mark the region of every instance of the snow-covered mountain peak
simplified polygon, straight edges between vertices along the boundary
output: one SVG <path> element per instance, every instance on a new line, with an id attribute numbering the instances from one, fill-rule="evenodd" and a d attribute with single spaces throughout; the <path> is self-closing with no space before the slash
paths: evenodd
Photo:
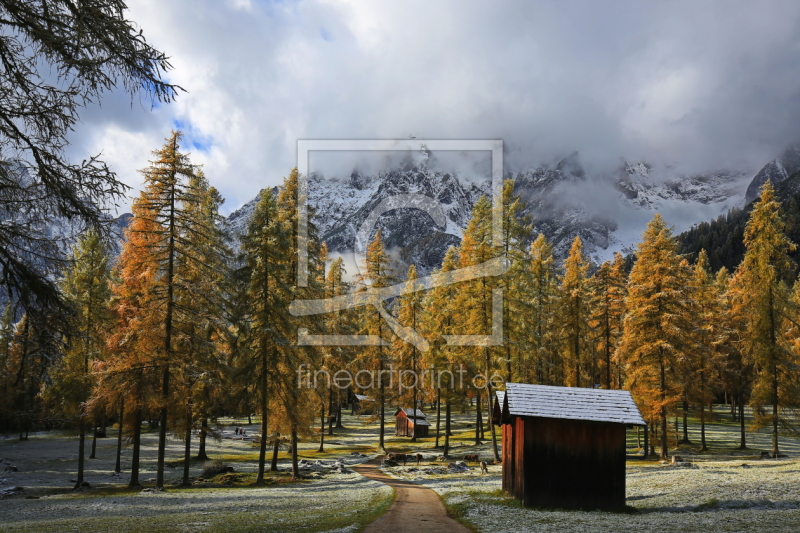
<path id="1" fill-rule="evenodd" d="M 594 176 L 582 166 L 579 155 L 576 151 L 555 163 L 505 175 L 515 181 L 515 190 L 526 204 L 526 212 L 533 225 L 531 240 L 541 231 L 553 242 L 557 257 L 565 257 L 575 236 L 581 236 L 587 254 L 598 263 L 612 258 L 615 251 L 631 252 L 635 246 L 648 220 L 659 211 L 678 233 L 696 223 L 714 218 L 732 207 L 743 205 L 745 191 L 752 175 L 745 171 L 722 171 L 700 175 L 684 175 L 673 168 L 656 166 L 644 161 L 622 159 L 618 174 L 611 176 Z M 490 179 L 480 180 L 441 170 L 441 165 L 428 165 L 426 161 L 408 159 L 393 170 L 372 173 L 352 172 L 344 177 L 329 178 L 317 172 L 309 175 L 308 200 L 314 222 L 332 254 L 352 254 L 360 226 L 386 199 L 404 195 L 422 195 L 435 200 L 445 214 L 446 224 L 438 227 L 426 212 L 410 207 L 399 207 L 385 212 L 378 218 L 372 232 L 381 229 L 387 249 L 394 251 L 399 273 L 409 264 L 415 263 L 422 274 L 439 266 L 448 246 L 459 244 L 475 203 L 480 197 L 491 193 Z M 256 203 L 255 199 L 230 215 L 227 222 L 231 232 L 241 234 Z"/>

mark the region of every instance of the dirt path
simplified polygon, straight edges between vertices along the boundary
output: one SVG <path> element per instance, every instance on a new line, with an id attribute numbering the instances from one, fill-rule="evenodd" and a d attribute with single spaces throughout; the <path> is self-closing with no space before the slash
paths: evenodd
<path id="1" fill-rule="evenodd" d="M 426 533 L 430 532 L 441 533 L 469 533 L 468 529 L 449 517 L 441 500 L 435 492 L 429 489 L 410 482 L 394 479 L 377 470 L 381 459 L 376 459 L 361 465 L 353 466 L 353 470 L 370 479 L 382 482 L 394 488 L 396 492 L 396 499 L 385 514 L 367 526 L 363 533 Z"/>

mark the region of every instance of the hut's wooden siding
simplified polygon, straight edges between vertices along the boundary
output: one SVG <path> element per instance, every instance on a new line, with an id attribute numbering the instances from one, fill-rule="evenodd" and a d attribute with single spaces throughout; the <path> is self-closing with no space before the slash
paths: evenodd
<path id="1" fill-rule="evenodd" d="M 407 424 L 408 420 L 403 414 L 396 416 L 396 427 L 395 436 L 407 436 Z"/>
<path id="2" fill-rule="evenodd" d="M 503 458 L 502 481 L 502 489 L 509 493 L 513 493 L 514 481 L 514 469 L 515 461 L 506 457 L 506 453 L 512 451 L 514 448 L 513 444 L 514 432 L 514 427 L 510 424 L 504 424 L 502 427 L 502 444 Z"/>
<path id="3" fill-rule="evenodd" d="M 402 436 L 424 438 L 428 437 L 428 432 L 429 426 L 421 423 L 416 423 L 406 415 L 405 411 L 399 410 L 395 415 L 396 419 L 395 436 Z"/>
<path id="4" fill-rule="evenodd" d="M 524 505 L 546 507 L 621 509 L 625 504 L 625 424 L 518 416 L 503 426 L 503 488 L 521 500 Z"/>

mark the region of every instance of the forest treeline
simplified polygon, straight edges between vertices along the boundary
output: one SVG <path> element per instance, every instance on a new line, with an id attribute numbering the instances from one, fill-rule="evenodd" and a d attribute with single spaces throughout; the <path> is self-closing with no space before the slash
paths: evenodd
<path id="1" fill-rule="evenodd" d="M 688 254 L 694 261 L 701 250 L 706 250 L 710 266 L 714 272 L 723 267 L 732 272 L 741 262 L 745 254 L 744 231 L 751 212 L 759 200 L 756 200 L 742 208 L 734 208 L 710 221 L 700 223 L 677 236 L 680 254 Z M 783 205 L 786 213 L 786 233 L 792 242 L 800 242 L 800 173 L 795 173 L 776 186 L 776 193 Z M 790 251 L 790 256 L 796 263 L 800 257 L 800 250 Z"/>
<path id="2" fill-rule="evenodd" d="M 448 455 L 451 411 L 476 404 L 475 441 L 491 436 L 498 461 L 496 428 L 489 423 L 493 385 L 488 381 L 455 377 L 499 374 L 506 381 L 577 387 L 631 389 L 665 457 L 669 443 L 668 417 L 685 415 L 690 405 L 700 410 L 702 449 L 714 399 L 723 394 L 737 408 L 745 447 L 744 405 L 753 406 L 756 425 L 772 427 L 774 455 L 781 430 L 794 431 L 793 409 L 800 400 L 796 371 L 800 353 L 800 284 L 795 283 L 789 224 L 771 185 L 767 183 L 742 228 L 743 254 L 735 269 L 716 268 L 704 249 L 691 264 L 679 251 L 679 242 L 659 214 L 647 225 L 630 270 L 622 256 L 593 268 L 578 237 L 560 266 L 545 236 L 536 235 L 510 180 L 502 187 L 503 231 L 500 240 L 494 239 L 491 199 L 478 200 L 459 246 L 449 248 L 437 273 L 454 272 L 505 256 L 506 273 L 420 289 L 416 268 L 394 273 L 379 231 L 368 245 L 363 263 L 350 282 L 341 257 L 331 260 L 311 221 L 308 228 L 308 286 L 298 285 L 298 207 L 300 191 L 297 170 L 291 172 L 276 193 L 262 193 L 243 237 L 233 244 L 220 229 L 221 196 L 180 148 L 181 134 L 174 131 L 143 173 L 145 186 L 135 200 L 121 253 L 113 262 L 101 234 L 91 229 L 82 235 L 57 285 L 67 308 L 15 317 L 10 303 L 0 325 L 0 428 L 24 439 L 29 431 L 55 427 L 73 428 L 79 435 L 78 488 L 83 481 L 84 447 L 89 433 L 96 439 L 112 421 L 120 424 L 117 458 L 125 434 L 133 449 L 130 484 L 137 487 L 142 425 L 158 427 L 157 487 L 163 487 L 167 435 L 180 437 L 185 445 L 183 482 L 189 483 L 189 461 L 206 458 L 205 445 L 221 416 L 254 414 L 260 420 L 258 483 L 264 482 L 265 471 L 276 468 L 281 442 L 290 444 L 294 476 L 298 476 L 297 440 L 319 439 L 321 451 L 340 420 L 342 407 L 357 392 L 377 399 L 378 446 L 383 449 L 387 407 L 431 406 L 436 409 L 435 438 Z M 353 308 L 335 307 L 320 315 L 295 316 L 290 307 L 293 300 L 326 300 L 361 291 L 369 304 Z M 446 340 L 454 335 L 487 336 L 497 331 L 494 294 L 502 289 L 502 345 L 451 345 Z M 374 370 L 379 377 L 363 389 L 354 383 L 342 389 L 324 375 Z M 392 368 L 420 373 L 447 370 L 441 379 L 408 381 L 403 389 L 384 374 Z M 310 335 L 337 334 L 354 341 L 344 346 L 298 345 L 298 331 Z M 386 303 L 370 299 L 370 295 L 399 283 L 405 289 Z M 323 377 L 312 388 L 300 378 L 304 370 Z M 379 336 L 384 342 L 354 342 Z"/>

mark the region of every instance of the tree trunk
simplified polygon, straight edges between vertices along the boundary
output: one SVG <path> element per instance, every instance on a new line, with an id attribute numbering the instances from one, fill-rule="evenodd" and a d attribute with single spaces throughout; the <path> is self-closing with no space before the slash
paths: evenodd
<path id="1" fill-rule="evenodd" d="M 333 427 L 333 423 L 335 416 L 335 406 L 334 402 L 333 389 L 332 384 L 329 388 L 329 392 L 328 411 L 329 415 L 328 420 L 328 433 L 330 436 L 334 436 Z"/>
<path id="2" fill-rule="evenodd" d="M 79 425 L 80 427 L 79 448 L 78 467 L 77 480 L 73 490 L 77 490 L 81 489 L 84 479 L 85 433 L 85 423 L 83 413 L 81 413 L 80 421 Z"/>
<path id="3" fill-rule="evenodd" d="M 511 359 L 511 349 L 510 344 L 506 343 L 506 371 L 507 375 L 506 382 L 513 382 L 512 366 Z M 504 316 L 505 314 L 505 299 L 503 300 L 504 310 Z"/>
<path id="4" fill-rule="evenodd" d="M 660 411 L 661 433 L 660 437 L 661 453 L 661 459 L 664 460 L 668 459 L 667 428 L 667 406 L 662 404 Z M 662 399 L 665 403 L 667 394 L 666 385 L 666 378 L 663 354 L 660 360 L 660 390 L 662 395 Z"/>
<path id="5" fill-rule="evenodd" d="M 741 441 L 739 449 L 743 450 L 747 449 L 746 444 L 745 426 L 744 403 L 744 399 L 742 394 L 740 394 L 738 401 L 740 425 L 740 435 Z"/>
<path id="6" fill-rule="evenodd" d="M 606 380 L 606 388 L 611 390 L 611 347 L 610 345 L 611 341 L 610 337 L 611 337 L 609 315 L 608 311 L 606 311 L 605 316 L 605 343 L 604 350 L 605 348 Z"/>
<path id="7" fill-rule="evenodd" d="M 445 459 L 449 458 L 450 438 L 451 410 L 451 405 L 449 397 L 445 401 L 446 410 L 445 421 L 445 430 L 444 451 L 443 455 Z"/>
<path id="8" fill-rule="evenodd" d="M 195 459 L 204 461 L 209 459 L 206 450 L 206 444 L 208 425 L 208 417 L 205 413 L 201 420 L 201 426 L 199 434 L 198 453 Z"/>
<path id="9" fill-rule="evenodd" d="M 772 443 L 773 447 L 772 454 L 775 459 L 779 456 L 778 436 L 778 403 L 779 398 L 778 393 L 778 379 L 776 355 L 777 344 L 776 335 L 776 328 L 774 312 L 772 288 L 770 285 L 770 295 L 769 300 L 770 306 L 769 310 L 770 320 L 771 361 L 770 368 L 772 375 L 773 424 Z"/>
<path id="10" fill-rule="evenodd" d="M 386 453 L 384 441 L 385 429 L 385 422 L 384 418 L 385 412 L 385 389 L 383 379 L 383 362 L 381 362 L 379 375 L 380 377 L 379 394 L 380 400 L 379 414 L 380 418 L 379 441 L 379 449 L 382 453 Z"/>
<path id="11" fill-rule="evenodd" d="M 279 448 L 280 434 L 276 432 L 274 439 L 273 450 L 271 462 L 270 471 L 274 472 L 278 470 L 277 465 L 278 460 Z"/>
<path id="12" fill-rule="evenodd" d="M 689 408 L 688 401 L 684 399 L 683 404 L 683 437 L 680 444 L 691 444 L 688 434 L 688 412 Z"/>
<path id="13" fill-rule="evenodd" d="M 162 490 L 164 485 L 164 475 L 167 425 L 168 421 L 169 389 L 170 373 L 169 366 L 171 362 L 172 346 L 171 342 L 173 321 L 174 304 L 176 240 L 176 196 L 177 192 L 173 184 L 170 193 L 170 208 L 168 217 L 169 235 L 166 251 L 168 255 L 167 275 L 165 281 L 167 292 L 164 327 L 164 353 L 165 357 L 162 384 L 162 403 L 160 417 L 157 464 L 156 488 Z M 173 137 L 173 153 L 177 152 L 177 137 Z"/>
<path id="14" fill-rule="evenodd" d="M 192 412 L 192 401 L 190 397 L 187 403 L 186 429 L 185 436 L 184 467 L 182 485 L 190 485 L 191 442 L 192 424 L 193 413 Z"/>
<path id="15" fill-rule="evenodd" d="M 701 402 L 700 407 L 701 444 L 700 452 L 708 450 L 706 442 L 705 433 L 705 411 L 704 407 L 705 407 L 703 402 Z"/>
<path id="16" fill-rule="evenodd" d="M 474 444 L 477 446 L 482 444 L 480 438 L 481 434 L 482 420 L 482 411 L 480 403 L 480 393 L 478 392 L 476 400 L 477 401 L 476 412 L 476 416 L 475 437 Z"/>
<path id="17" fill-rule="evenodd" d="M 490 377 L 491 377 L 490 366 L 490 355 L 489 348 L 485 347 L 486 369 L 486 385 L 488 402 L 487 415 L 487 420 L 490 426 L 492 441 L 492 448 L 495 462 L 500 462 L 501 460 L 499 453 L 497 441 L 496 428 L 492 421 L 491 403 L 492 391 Z"/>
<path id="18" fill-rule="evenodd" d="M 336 397 L 337 395 L 337 406 L 336 411 L 337 413 L 336 426 L 334 426 L 338 429 L 343 429 L 344 427 L 342 423 L 342 407 L 341 394 L 341 390 L 337 388 Z"/>
<path id="19" fill-rule="evenodd" d="M 674 420 L 675 442 L 675 448 L 678 448 L 679 444 L 680 433 L 679 432 L 679 419 L 677 415 L 676 415 Z"/>
<path id="20" fill-rule="evenodd" d="M 440 432 L 441 412 L 441 390 L 437 386 L 437 391 L 436 408 L 437 412 L 436 425 L 436 433 L 435 448 L 438 449 L 439 447 Z"/>
<path id="21" fill-rule="evenodd" d="M 93 435 L 90 459 L 96 459 L 96 447 L 98 435 L 98 431 L 96 419 L 93 418 Z"/>
<path id="22" fill-rule="evenodd" d="M 320 444 L 318 449 L 318 453 L 324 453 L 325 424 L 325 405 L 324 401 L 321 402 L 320 421 L 321 425 L 320 428 Z"/>
<path id="23" fill-rule="evenodd" d="M 121 455 L 123 434 L 124 424 L 124 398 L 122 398 L 120 402 L 119 427 L 117 442 L 117 449 L 116 460 L 115 473 L 121 473 Z"/>
<path id="24" fill-rule="evenodd" d="M 261 401 L 261 413 L 262 417 L 261 432 L 261 436 L 259 446 L 259 457 L 257 478 L 255 484 L 264 484 L 264 476 L 266 456 L 266 450 L 268 434 L 268 400 L 268 366 L 266 348 L 262 348 L 261 352 L 262 380 L 261 386 L 262 390 Z"/>
<path id="25" fill-rule="evenodd" d="M 779 422 L 778 395 L 778 386 L 777 369 L 773 369 L 772 391 L 773 399 L 773 404 L 772 421 L 773 425 L 772 438 L 772 447 L 773 445 L 772 456 L 777 459 L 779 453 L 778 434 Z"/>
<path id="26" fill-rule="evenodd" d="M 291 431 L 291 445 L 292 449 L 291 453 L 292 469 L 292 478 L 295 480 L 300 479 L 300 475 L 298 462 L 297 449 L 298 442 L 297 433 L 297 428 L 293 424 Z"/>
<path id="27" fill-rule="evenodd" d="M 413 390 L 412 410 L 412 414 L 414 418 L 414 427 L 412 435 L 411 442 L 417 442 L 416 432 L 417 433 L 417 415 L 416 411 L 417 405 L 417 396 L 418 378 L 416 368 L 416 348 L 415 346 L 412 348 L 413 352 L 413 363 L 412 363 L 415 380 Z"/>
<path id="28" fill-rule="evenodd" d="M 161 408 L 159 427 L 156 487 L 159 490 L 164 488 L 164 471 L 165 461 L 166 437 L 168 414 L 169 386 L 170 375 L 169 368 L 165 367 L 163 375 L 162 388 L 162 400 L 163 404 Z"/>
<path id="29" fill-rule="evenodd" d="M 650 438 L 644 440 L 649 440 L 650 449 L 649 451 L 649 455 L 655 455 L 656 430 L 656 426 L 655 423 L 651 423 L 648 427 L 650 432 Z"/>
<path id="30" fill-rule="evenodd" d="M 137 408 L 134 419 L 133 445 L 131 469 L 131 475 L 128 487 L 133 488 L 141 486 L 139 482 L 139 467 L 140 445 L 142 415 L 141 408 Z"/>

